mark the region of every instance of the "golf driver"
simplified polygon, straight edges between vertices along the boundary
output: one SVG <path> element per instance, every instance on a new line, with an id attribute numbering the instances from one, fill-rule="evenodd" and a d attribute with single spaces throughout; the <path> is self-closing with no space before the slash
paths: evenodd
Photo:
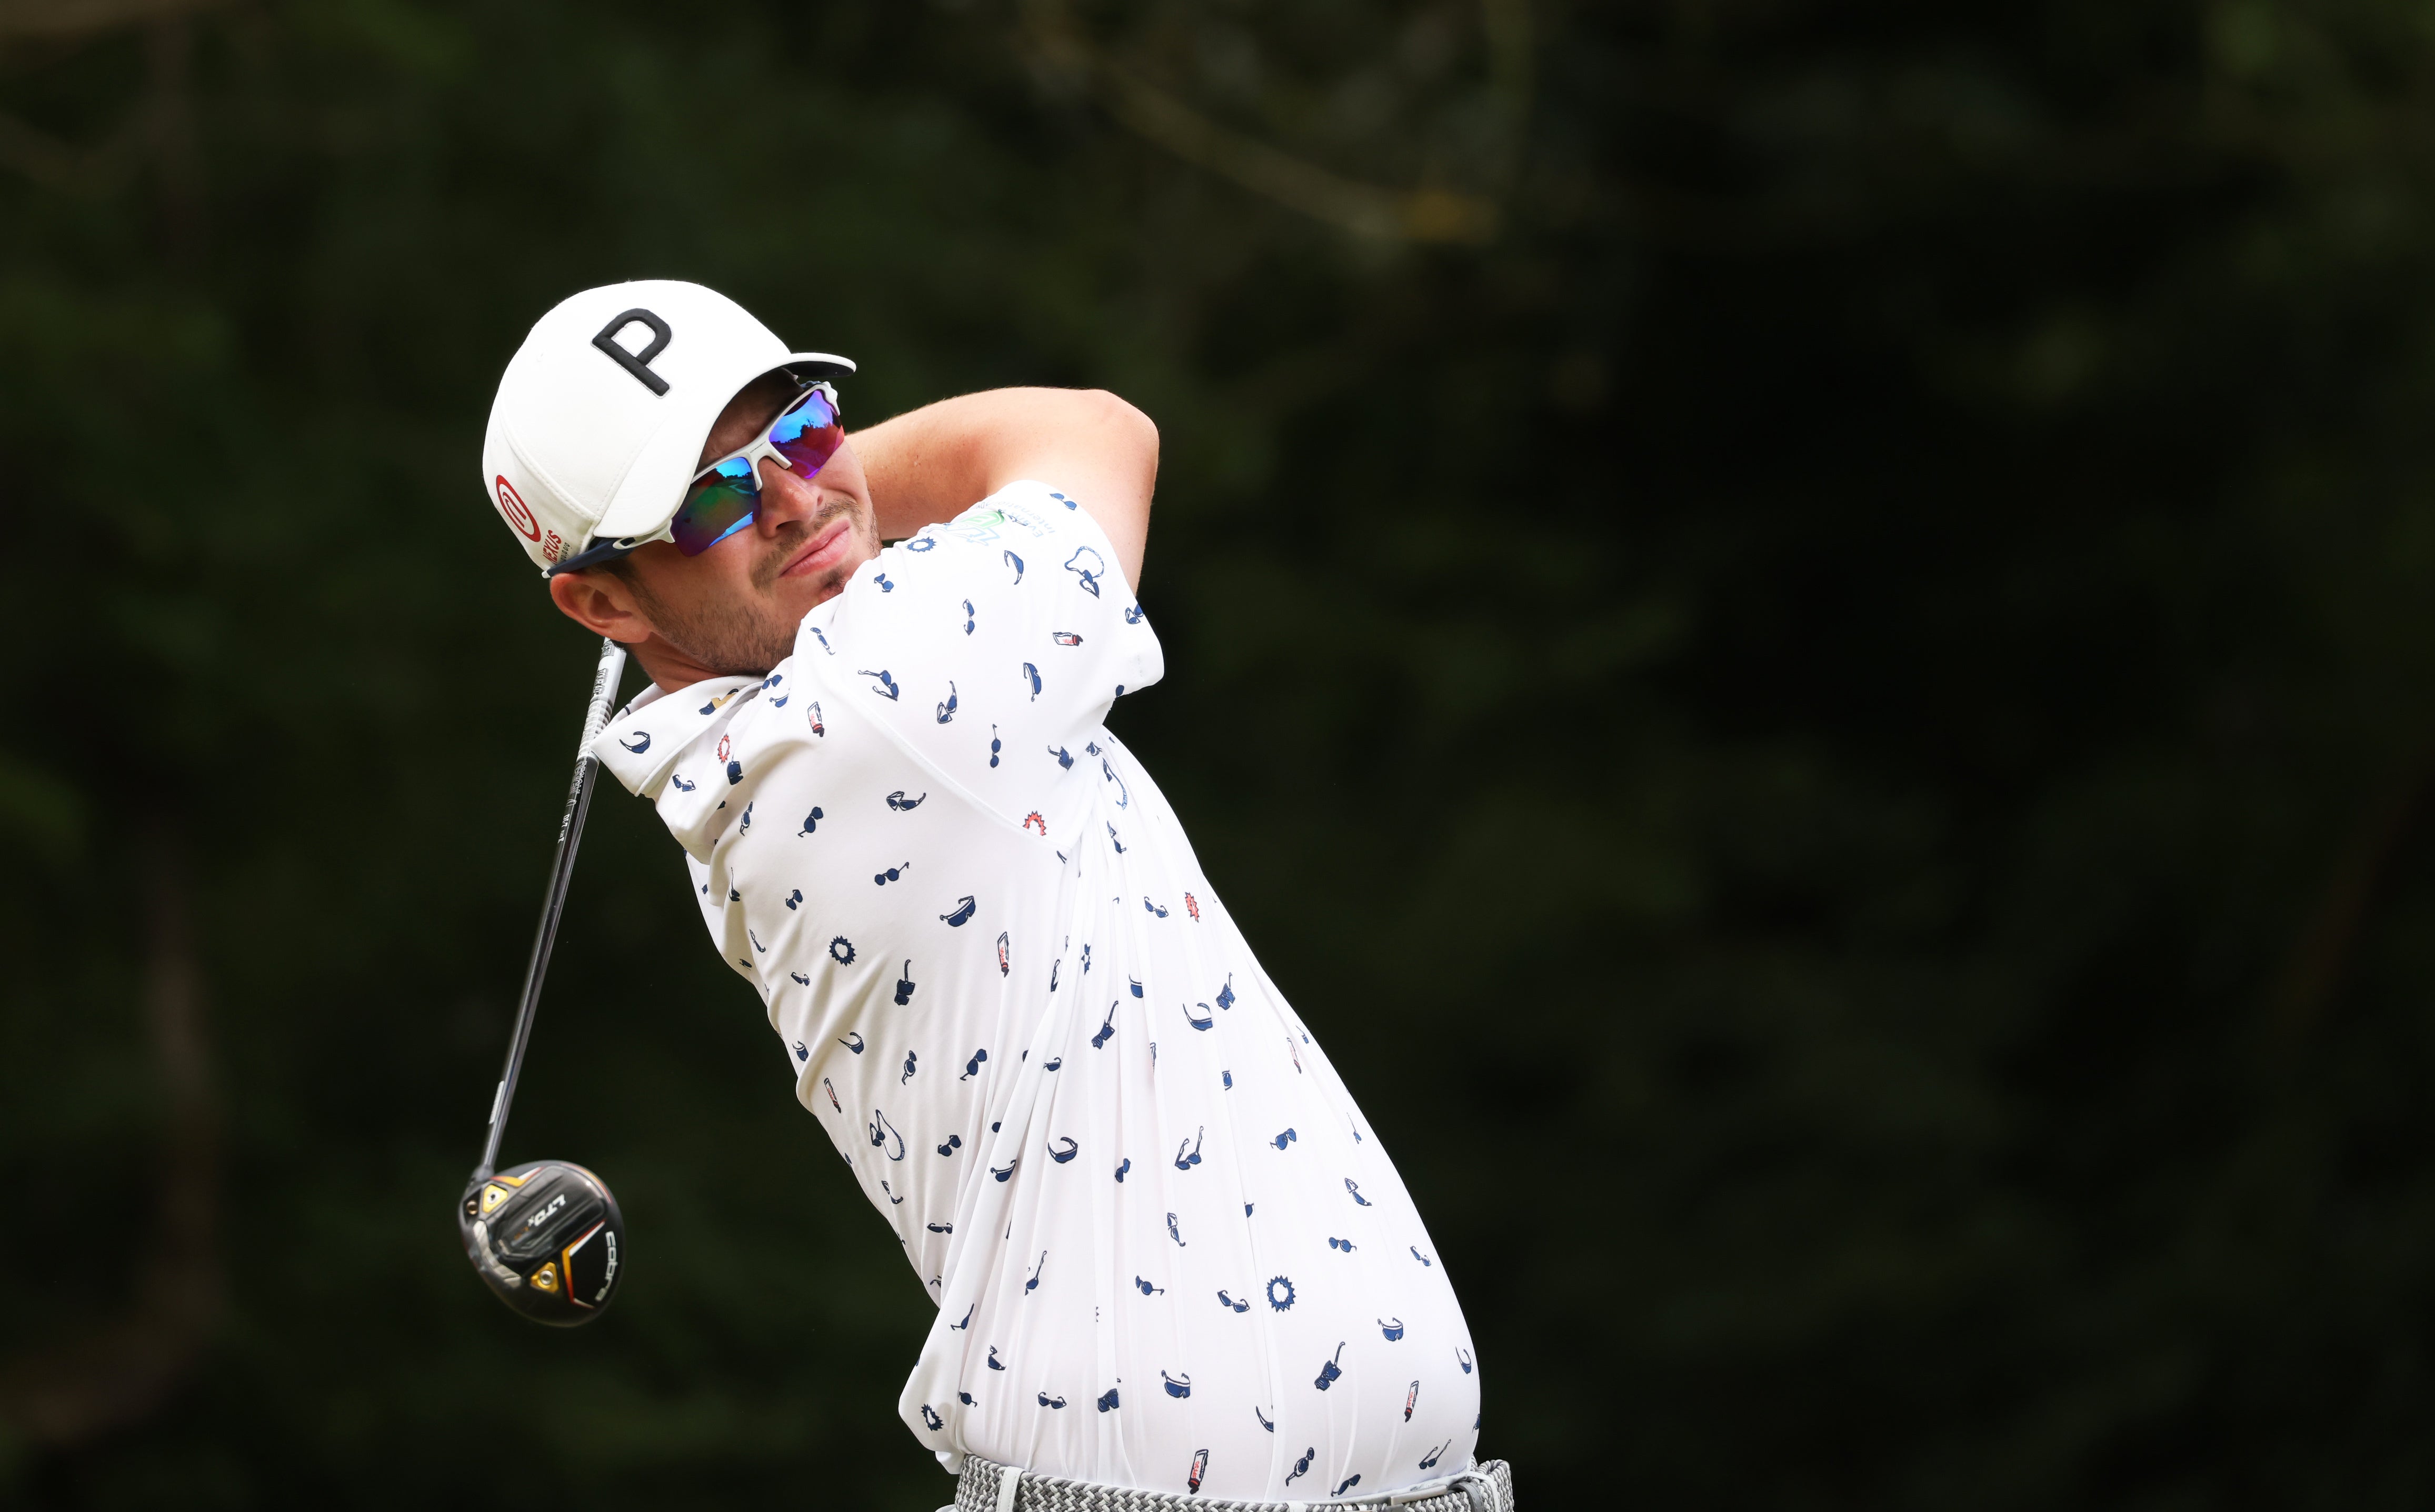
<path id="1" fill-rule="evenodd" d="M 530 958 L 506 1063 L 494 1095 L 485 1150 L 462 1195 L 458 1220 L 466 1253 L 484 1282 L 511 1308 L 527 1317 L 551 1326 L 573 1327 L 598 1317 L 612 1302 L 623 1266 L 624 1233 L 620 1210 L 604 1181 L 583 1166 L 561 1160 L 532 1161 L 497 1172 L 495 1165 L 566 895 L 597 768 L 590 748 L 610 717 L 626 660 L 624 648 L 604 638 L 584 721 L 576 770 L 562 818 L 545 902 Z"/>

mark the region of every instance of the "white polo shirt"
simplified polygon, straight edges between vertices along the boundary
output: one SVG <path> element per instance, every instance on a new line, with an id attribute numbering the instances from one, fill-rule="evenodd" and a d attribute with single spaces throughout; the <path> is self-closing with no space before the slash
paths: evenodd
<path id="1" fill-rule="evenodd" d="M 1471 1341 L 1442 1265 L 1396 1172 L 1309 1031 L 1261 971 L 1154 784 L 1101 723 L 1114 699 L 1162 676 L 1163 656 L 1100 528 L 1063 493 L 1023 482 L 881 554 L 804 621 L 792 656 L 765 679 L 724 679 L 636 698 L 597 742 L 606 766 L 652 801 L 682 847 L 713 940 L 762 998 L 798 1086 L 941 1308 L 899 1405 L 907 1425 L 954 1470 L 966 1452 L 1047 1474 L 1174 1493 L 1313 1501 L 1394 1490 L 1467 1466 L 1480 1410 Z"/>

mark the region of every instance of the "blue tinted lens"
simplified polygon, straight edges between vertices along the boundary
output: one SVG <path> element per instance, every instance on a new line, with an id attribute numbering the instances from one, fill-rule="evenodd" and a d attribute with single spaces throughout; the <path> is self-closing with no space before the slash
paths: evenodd
<path id="1" fill-rule="evenodd" d="M 753 522 L 761 495 L 754 465 L 747 458 L 734 457 L 721 462 L 696 480 L 669 526 L 674 542 L 684 556 L 697 555 Z"/>
<path id="2" fill-rule="evenodd" d="M 838 408 L 830 395 L 820 387 L 808 390 L 773 423 L 768 434 L 768 440 L 799 476 L 807 478 L 818 472 L 840 446 L 843 437 Z"/>

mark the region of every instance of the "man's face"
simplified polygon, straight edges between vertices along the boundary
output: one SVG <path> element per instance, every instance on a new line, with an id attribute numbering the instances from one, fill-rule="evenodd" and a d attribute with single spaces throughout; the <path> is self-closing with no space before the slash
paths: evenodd
<path id="1" fill-rule="evenodd" d="M 725 675 L 761 675 L 790 654 L 800 624 L 809 610 L 841 592 L 852 574 L 880 549 L 874 517 L 862 468 L 848 442 L 809 480 L 768 456 L 758 462 L 762 502 L 753 522 L 697 556 L 685 557 L 669 541 L 651 542 L 630 555 L 624 576 L 654 635 L 704 669 Z M 704 445 L 698 467 L 729 455 L 757 438 L 796 392 L 793 382 L 773 374 L 747 387 L 725 407 Z"/>

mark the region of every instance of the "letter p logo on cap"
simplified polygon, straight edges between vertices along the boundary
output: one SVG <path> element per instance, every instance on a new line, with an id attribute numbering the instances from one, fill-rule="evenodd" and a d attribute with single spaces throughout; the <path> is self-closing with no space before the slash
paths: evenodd
<path id="1" fill-rule="evenodd" d="M 669 346 L 673 334 L 667 322 L 650 310 L 637 307 L 617 315 L 592 338 L 592 344 L 613 359 L 655 394 L 665 396 L 669 390 L 669 383 L 650 369 L 650 362 Z M 626 329 L 639 322 L 652 333 L 652 340 L 639 352 L 630 352 L 614 338 Z"/>

